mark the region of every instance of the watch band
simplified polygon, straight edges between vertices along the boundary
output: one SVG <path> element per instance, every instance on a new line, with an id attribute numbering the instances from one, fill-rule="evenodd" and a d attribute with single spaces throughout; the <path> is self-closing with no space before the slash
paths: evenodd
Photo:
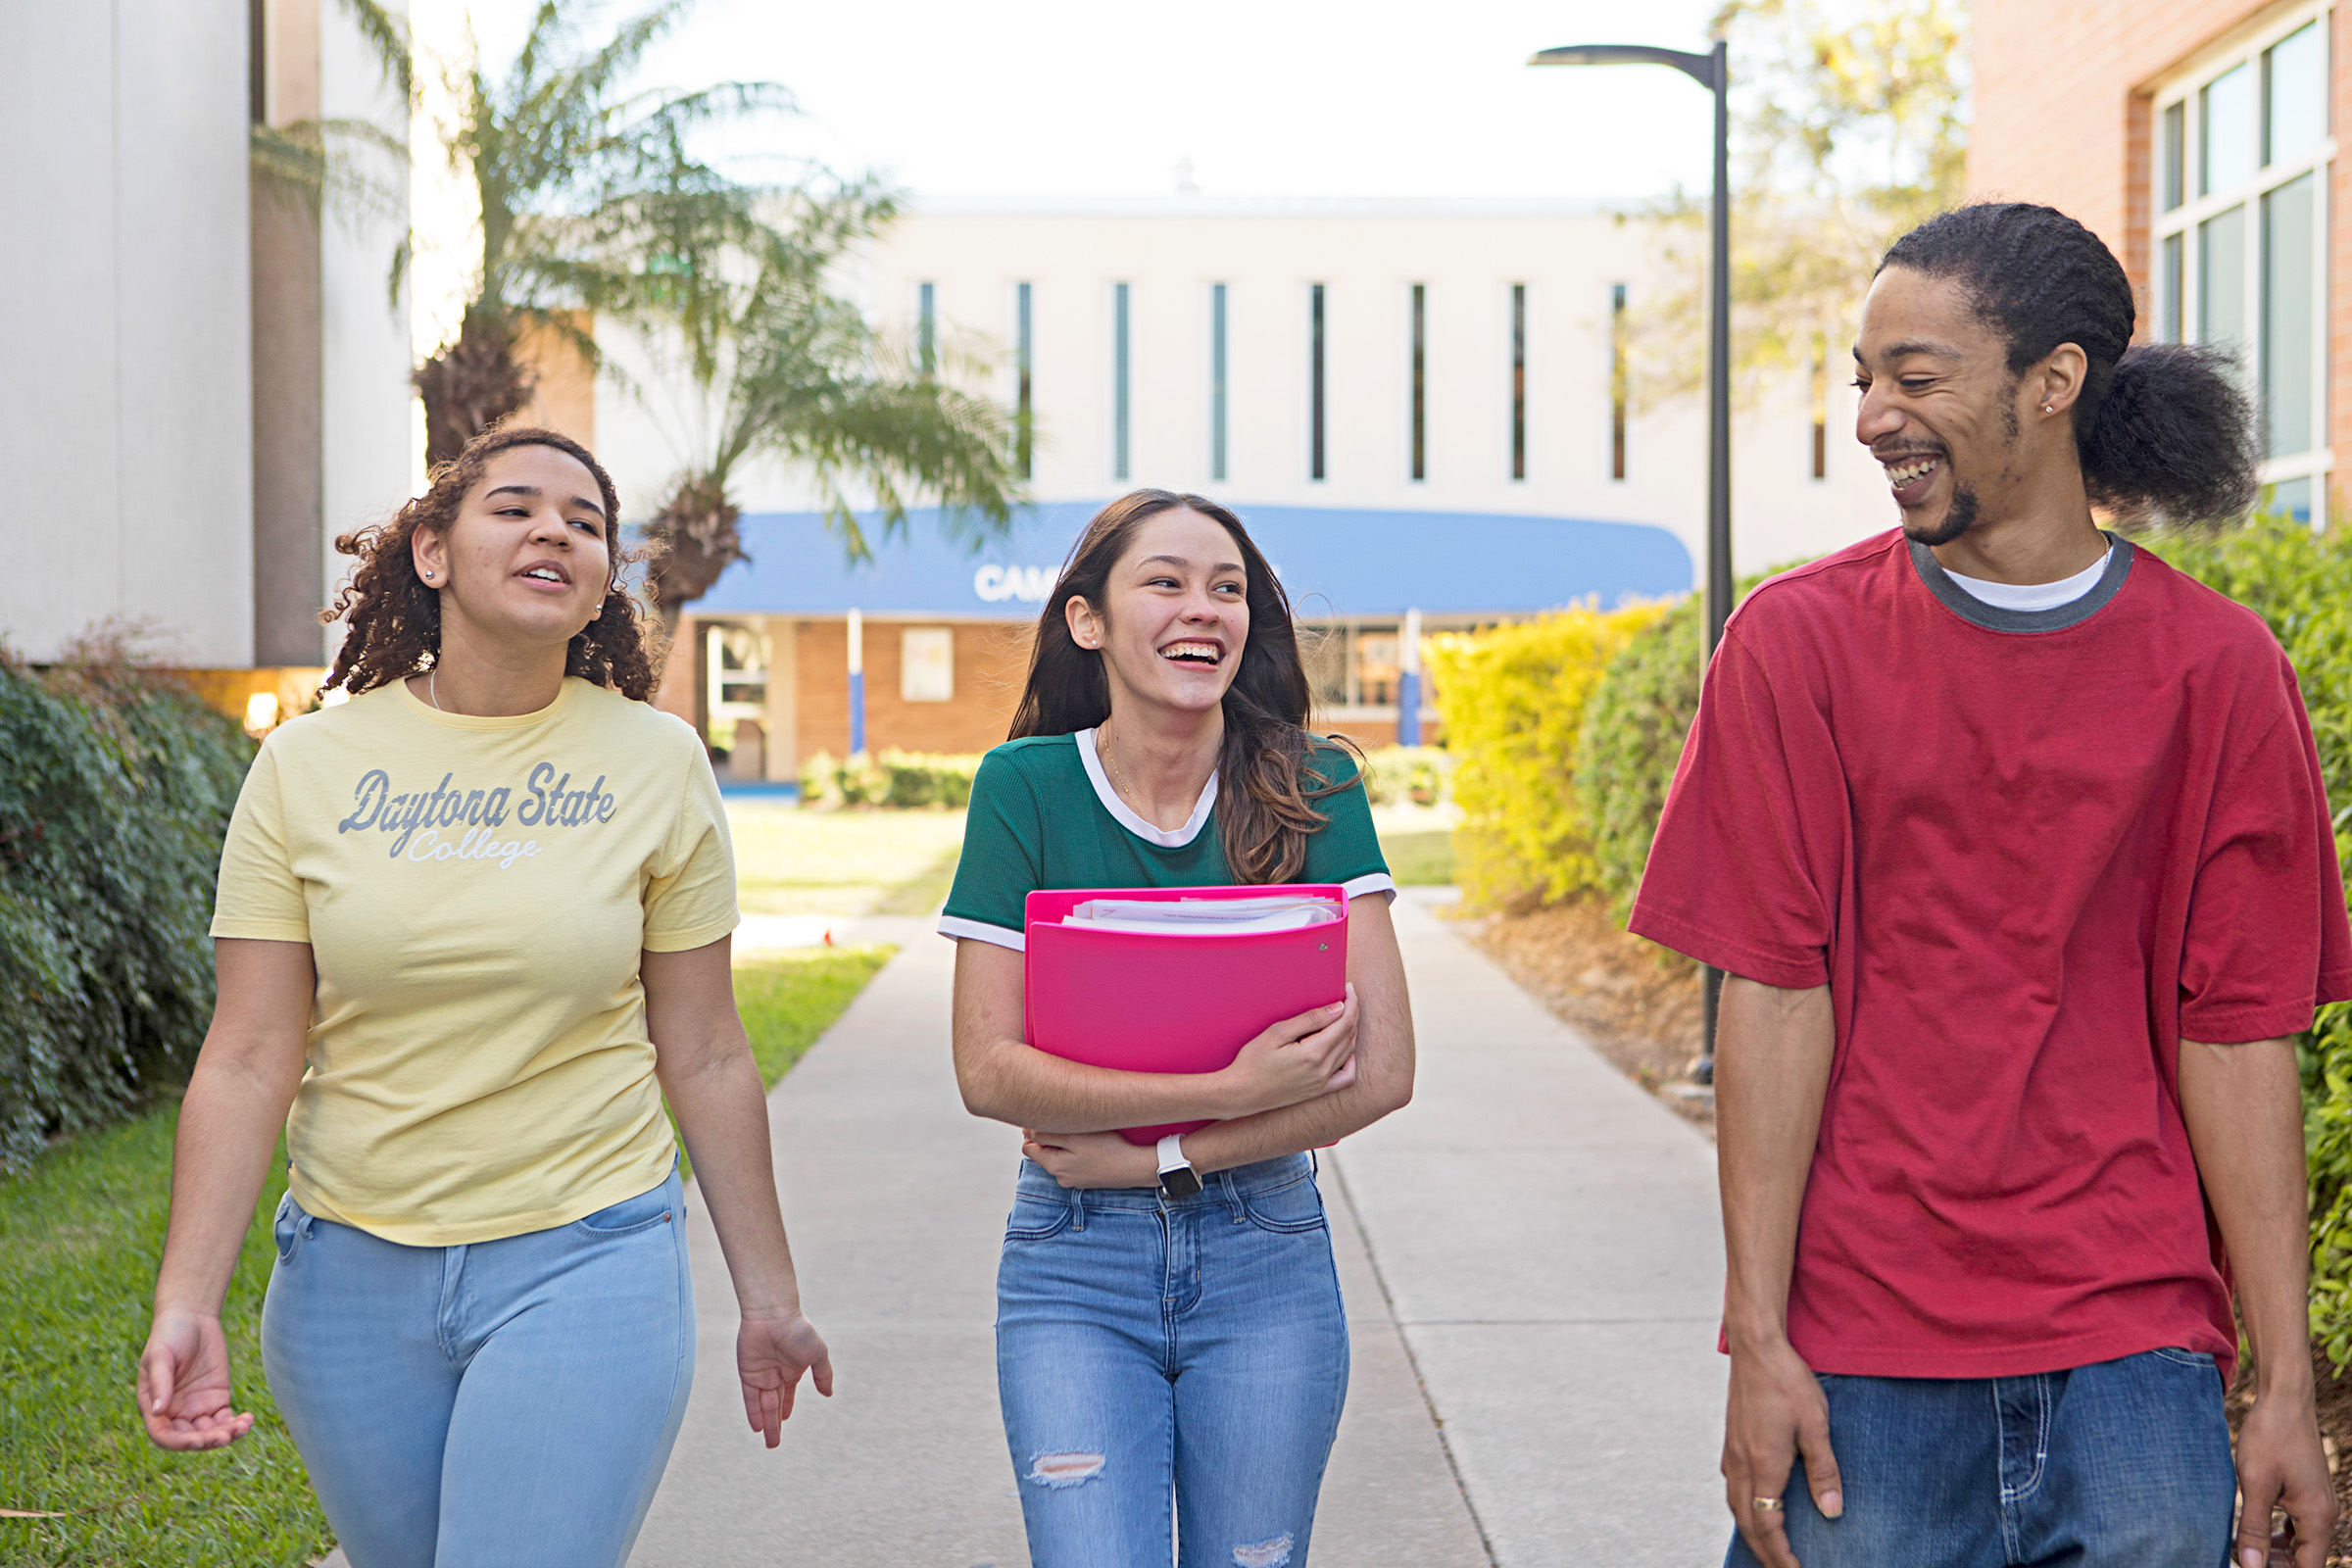
<path id="1" fill-rule="evenodd" d="M 1164 1196 L 1178 1198 L 1195 1196 L 1202 1190 L 1201 1178 L 1181 1150 L 1181 1134 L 1170 1134 L 1159 1140 L 1157 1146 L 1157 1162 L 1160 1188 Z"/>

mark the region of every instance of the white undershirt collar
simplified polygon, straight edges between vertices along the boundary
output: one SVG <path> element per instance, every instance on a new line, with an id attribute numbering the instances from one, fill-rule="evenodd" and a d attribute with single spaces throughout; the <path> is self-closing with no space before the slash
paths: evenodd
<path id="1" fill-rule="evenodd" d="M 1182 848 L 1193 842 L 1209 816 L 1217 792 L 1217 775 L 1212 771 L 1187 822 L 1173 830 L 1157 828 L 1131 808 L 1111 785 L 1103 769 L 1096 744 L 1096 729 L 1090 728 L 1075 732 L 1074 738 L 1082 764 L 1101 804 L 1122 827 L 1149 843 L 1165 848 Z"/>
<path id="2" fill-rule="evenodd" d="M 2047 611 L 2076 602 L 2096 588 L 2108 568 L 2113 553 L 2113 546 L 2085 570 L 2053 582 L 2034 584 L 2011 584 L 1968 577 L 1945 568 L 1945 576 L 1976 600 L 2002 610 L 2025 612 Z"/>

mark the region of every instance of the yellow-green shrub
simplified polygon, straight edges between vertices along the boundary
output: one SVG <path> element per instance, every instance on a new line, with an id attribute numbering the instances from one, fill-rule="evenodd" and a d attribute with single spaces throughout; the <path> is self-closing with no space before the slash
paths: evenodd
<path id="1" fill-rule="evenodd" d="M 1432 640 L 1431 668 L 1448 750 L 1457 759 L 1453 794 L 1465 816 L 1456 840 L 1464 894 L 1476 903 L 1494 904 L 1527 897 L 1556 900 L 1597 885 L 1588 820 L 1572 783 L 1584 708 L 1609 660 L 1662 610 L 1646 605 L 1610 612 L 1580 608 L 1476 633 L 1445 636 Z"/>

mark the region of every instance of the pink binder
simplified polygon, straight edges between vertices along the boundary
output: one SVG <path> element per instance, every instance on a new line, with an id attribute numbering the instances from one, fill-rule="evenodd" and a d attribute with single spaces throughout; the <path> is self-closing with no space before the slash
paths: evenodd
<path id="1" fill-rule="evenodd" d="M 1025 1012 L 1029 1045 L 1066 1059 L 1115 1069 L 1167 1073 L 1214 1072 L 1230 1064 L 1244 1045 L 1274 1022 L 1344 1000 L 1347 970 L 1347 896 L 1337 883 L 1154 889 L 1040 890 L 1027 895 L 1025 908 Z M 1158 902 L 1281 896 L 1325 897 L 1339 904 L 1344 917 L 1335 922 L 1282 931 L 1234 934 L 1151 934 L 1092 929 L 1060 923 L 1080 903 L 1099 898 Z M 1128 1141 L 1143 1146 L 1209 1124 L 1198 1121 L 1121 1130 Z"/>

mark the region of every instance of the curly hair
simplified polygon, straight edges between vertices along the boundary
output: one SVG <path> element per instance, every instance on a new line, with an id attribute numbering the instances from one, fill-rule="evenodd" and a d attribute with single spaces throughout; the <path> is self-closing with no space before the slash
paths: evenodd
<path id="1" fill-rule="evenodd" d="M 604 509 L 606 540 L 613 567 L 599 614 L 568 646 L 564 672 L 616 690 L 635 700 L 650 701 L 662 678 L 656 623 L 620 580 L 622 567 L 644 557 L 622 545 L 613 479 L 583 446 L 568 437 L 543 428 L 507 427 L 476 435 L 455 459 L 434 468 L 425 493 L 407 502 L 392 521 L 339 535 L 336 550 L 360 562 L 320 616 L 321 622 L 347 621 L 348 631 L 318 695 L 341 686 L 353 696 L 427 670 L 439 658 L 440 596 L 416 574 L 410 543 L 419 527 L 444 534 L 454 525 L 466 495 L 484 477 L 490 460 L 518 446 L 546 446 L 577 459 L 595 477 Z"/>

